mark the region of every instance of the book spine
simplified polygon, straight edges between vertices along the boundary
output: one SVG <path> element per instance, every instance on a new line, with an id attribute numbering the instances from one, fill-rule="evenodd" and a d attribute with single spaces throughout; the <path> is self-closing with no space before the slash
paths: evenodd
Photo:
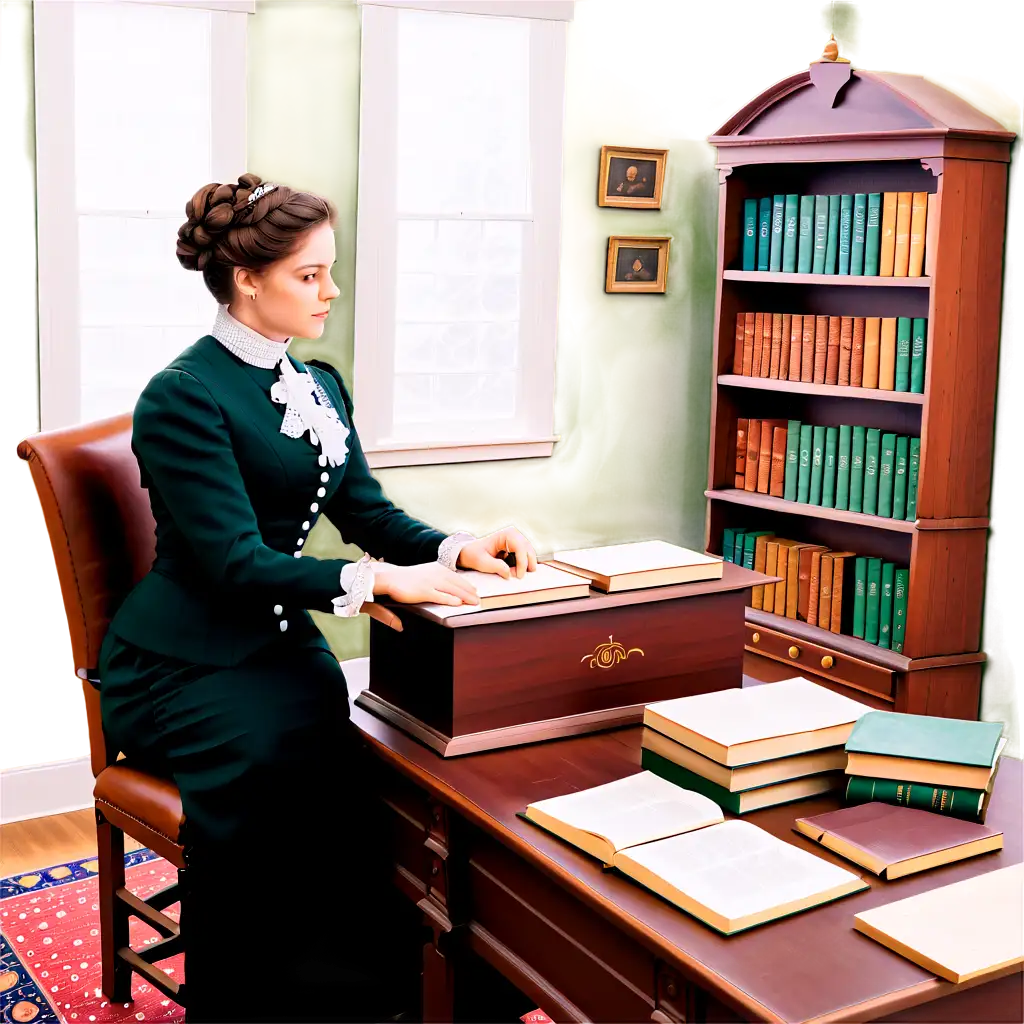
<path id="1" fill-rule="evenodd" d="M 834 427 L 827 427 L 825 431 L 825 440 L 822 491 L 822 507 L 835 508 L 836 486 L 836 472 L 838 441 L 838 429 Z"/>
<path id="2" fill-rule="evenodd" d="M 824 383 L 830 385 L 836 385 L 838 381 L 840 356 L 841 328 L 841 317 L 831 315 L 828 319 L 828 330 L 826 346 L 826 366 Z"/>
<path id="3" fill-rule="evenodd" d="M 739 528 L 735 534 L 733 563 L 743 566 L 743 562 L 745 546 L 745 531 Z"/>
<path id="4" fill-rule="evenodd" d="M 896 221 L 893 277 L 907 277 L 909 268 L 911 217 L 912 213 L 912 193 L 900 191 L 897 195 L 897 210 Z"/>
<path id="5" fill-rule="evenodd" d="M 800 371 L 800 382 L 813 382 L 814 353 L 816 326 L 816 317 L 812 315 L 803 315 L 802 320 L 802 333 Z"/>
<path id="6" fill-rule="evenodd" d="M 732 364 L 732 370 L 733 374 L 741 374 L 743 363 L 743 350 L 745 319 L 745 313 L 738 313 L 736 317 L 736 322 L 734 336 L 734 348 Z"/>
<path id="7" fill-rule="evenodd" d="M 798 210 L 800 197 L 796 194 L 786 194 L 784 202 L 784 231 L 782 261 L 782 271 L 792 273 L 796 271 L 798 240 Z"/>
<path id="8" fill-rule="evenodd" d="M 855 425 L 852 429 L 852 450 L 850 475 L 849 512 L 863 512 L 864 466 L 866 443 L 866 431 L 864 427 Z"/>
<path id="9" fill-rule="evenodd" d="M 724 528 L 723 532 L 722 549 L 722 556 L 724 561 L 734 563 L 735 528 Z"/>
<path id="10" fill-rule="evenodd" d="M 755 535 L 753 565 L 749 567 L 756 572 L 764 574 L 766 565 L 767 546 L 772 537 L 771 533 L 760 531 Z M 753 607 L 760 608 L 762 604 L 764 585 L 755 585 L 752 589 Z"/>
<path id="11" fill-rule="evenodd" d="M 928 193 L 913 193 L 911 214 L 908 277 L 922 277 L 923 273 L 927 220 Z"/>
<path id="12" fill-rule="evenodd" d="M 878 492 L 877 515 L 887 518 L 891 518 L 893 514 L 894 478 L 896 442 L 896 434 L 886 433 L 881 436 L 881 444 L 878 471 Z"/>
<path id="13" fill-rule="evenodd" d="M 785 380 L 788 378 L 791 347 L 792 314 L 788 313 L 782 314 L 781 350 L 778 368 L 778 379 Z"/>
<path id="14" fill-rule="evenodd" d="M 903 317 L 898 317 L 897 321 L 895 366 L 894 373 L 894 390 L 898 392 L 908 392 L 910 388 L 911 346 L 911 318 Z"/>
<path id="15" fill-rule="evenodd" d="M 704 795 L 722 807 L 735 814 L 739 813 L 741 794 L 732 792 L 647 748 L 641 748 L 641 768 L 654 774 L 682 788 Z"/>
<path id="16" fill-rule="evenodd" d="M 878 479 L 881 444 L 881 431 L 877 428 L 868 428 L 866 432 L 866 438 L 864 462 L 864 481 L 862 501 L 862 513 L 873 515 L 878 514 Z"/>
<path id="17" fill-rule="evenodd" d="M 785 605 L 782 613 L 788 618 L 796 620 L 798 611 L 801 545 L 794 545 L 788 549 L 788 561 L 786 582 Z"/>
<path id="18" fill-rule="evenodd" d="M 880 602 L 881 572 L 881 558 L 867 558 L 867 578 L 865 608 L 865 641 L 876 645 L 878 641 Z"/>
<path id="19" fill-rule="evenodd" d="M 934 787 L 924 784 L 859 776 L 847 776 L 846 803 L 852 805 L 876 801 L 893 805 L 909 807 L 970 821 L 980 821 L 985 792 L 971 789 Z"/>
<path id="20" fill-rule="evenodd" d="M 771 343 L 769 351 L 769 379 L 779 379 L 782 345 L 782 337 L 783 314 L 775 312 L 772 316 L 772 328 Z"/>
<path id="21" fill-rule="evenodd" d="M 789 341 L 788 381 L 799 381 L 801 373 L 801 359 L 803 316 L 799 314 L 792 314 Z"/>
<path id="22" fill-rule="evenodd" d="M 838 378 L 837 382 L 839 386 L 851 386 L 851 380 L 853 335 L 853 317 L 840 317 L 839 355 Z"/>
<path id="23" fill-rule="evenodd" d="M 787 448 L 787 427 L 775 427 L 773 433 L 771 456 L 771 465 L 769 485 L 769 495 L 782 498 L 784 494 Z"/>
<path id="24" fill-rule="evenodd" d="M 826 375 L 829 327 L 829 316 L 815 316 L 815 325 L 813 367 L 813 384 L 825 384 Z"/>
<path id="25" fill-rule="evenodd" d="M 881 193 L 870 193 L 867 198 L 867 214 L 865 231 L 864 276 L 877 276 L 879 272 L 879 265 L 881 226 L 882 198 Z"/>
<path id="26" fill-rule="evenodd" d="M 771 240 L 770 245 L 769 269 L 772 273 L 781 271 L 785 220 L 785 195 L 775 195 L 773 199 Z"/>
<path id="27" fill-rule="evenodd" d="M 831 602 L 831 618 L 829 627 L 832 632 L 837 634 L 842 632 L 844 612 L 844 590 L 848 590 L 845 574 L 845 567 L 849 556 L 835 556 L 833 560 L 833 572 Z"/>
<path id="28" fill-rule="evenodd" d="M 760 367 L 758 375 L 762 378 L 768 378 L 770 373 L 772 342 L 772 334 L 773 314 L 769 313 L 764 313 L 762 323 L 762 341 Z"/>
<path id="29" fill-rule="evenodd" d="M 752 369 L 754 338 L 754 333 L 756 318 L 754 313 L 749 312 L 744 315 L 744 331 L 743 346 L 742 367 L 741 371 L 742 375 L 750 376 L 752 373 Z"/>
<path id="30" fill-rule="evenodd" d="M 749 417 L 747 432 L 747 445 L 745 461 L 745 470 L 744 489 L 751 492 L 756 491 L 757 481 L 757 472 L 760 449 L 761 420 Z"/>
<path id="31" fill-rule="evenodd" d="M 809 582 L 809 591 L 807 615 L 806 622 L 810 625 L 818 625 L 818 607 L 820 592 L 821 561 L 823 552 L 819 551 L 814 551 L 811 556 Z"/>
<path id="32" fill-rule="evenodd" d="M 822 502 L 823 467 L 825 432 L 825 426 L 814 426 L 812 437 L 811 472 L 809 494 L 809 504 L 819 506 Z"/>
<path id="33" fill-rule="evenodd" d="M 804 503 L 809 502 L 810 488 L 812 432 L 812 424 L 801 424 L 799 436 L 799 461 L 798 472 L 797 501 Z"/>
<path id="34" fill-rule="evenodd" d="M 757 237 L 757 199 L 744 199 L 744 229 L 742 255 L 742 270 L 747 271 L 754 271 L 756 267 Z"/>
<path id="35" fill-rule="evenodd" d="M 790 420 L 787 425 L 786 440 L 786 456 L 783 499 L 790 501 L 797 501 L 797 484 L 799 473 L 799 452 L 801 423 L 797 420 Z"/>
<path id="36" fill-rule="evenodd" d="M 881 319 L 879 351 L 879 371 L 877 388 L 890 391 L 895 390 L 896 333 L 897 323 L 897 317 L 886 317 Z"/>
<path id="37" fill-rule="evenodd" d="M 818 627 L 825 629 L 831 629 L 831 614 L 833 571 L 834 560 L 832 554 L 824 553 L 821 558 L 819 570 L 819 596 L 817 612 Z"/>
<path id="38" fill-rule="evenodd" d="M 798 272 L 802 274 L 812 273 L 814 246 L 814 213 L 815 197 L 811 195 L 800 196 L 799 211 Z"/>
<path id="39" fill-rule="evenodd" d="M 759 200 L 759 217 L 757 263 L 757 271 L 768 271 L 770 263 L 771 229 L 772 225 L 772 197 L 764 197 Z"/>
<path id="40" fill-rule="evenodd" d="M 858 193 L 854 195 L 853 212 L 853 227 L 850 262 L 850 274 L 854 276 L 860 276 L 864 274 L 865 251 L 867 212 L 867 194 Z"/>
<path id="41" fill-rule="evenodd" d="M 764 531 L 755 531 L 744 534 L 743 543 L 743 557 L 742 566 L 750 570 L 754 570 L 755 560 L 755 555 L 757 540 L 764 535 Z"/>
<path id="42" fill-rule="evenodd" d="M 854 637 L 864 639 L 865 633 L 867 578 L 867 557 L 856 557 L 854 564 L 854 573 L 855 577 L 854 592 L 853 620 L 852 631 Z"/>
<path id="43" fill-rule="evenodd" d="M 864 348 L 866 321 L 866 317 L 854 317 L 851 350 L 850 379 L 850 386 L 857 387 L 863 386 L 864 359 Z"/>
<path id="44" fill-rule="evenodd" d="M 840 425 L 838 434 L 836 489 L 835 509 L 849 511 L 852 428 L 848 425 Z"/>
<path id="45" fill-rule="evenodd" d="M 736 435 L 734 486 L 742 490 L 745 486 L 745 476 L 748 418 L 737 418 Z"/>
<path id="46" fill-rule="evenodd" d="M 756 592 L 760 589 L 762 593 L 760 602 L 752 599 L 751 607 L 769 611 L 773 611 L 776 584 L 772 583 L 752 588 L 754 592 L 752 598 L 757 597 Z M 778 540 L 769 540 L 765 549 L 765 558 L 764 573 L 769 576 L 776 576 L 779 550 Z"/>
<path id="47" fill-rule="evenodd" d="M 866 317 L 865 322 L 864 357 L 863 366 L 862 388 L 878 389 L 879 383 L 880 336 L 881 317 Z"/>
<path id="48" fill-rule="evenodd" d="M 896 569 L 894 575 L 893 621 L 892 632 L 892 650 L 898 653 L 903 653 L 906 625 L 909 581 L 909 569 Z"/>
<path id="49" fill-rule="evenodd" d="M 837 270 L 837 260 L 839 243 L 840 195 L 828 195 L 828 223 L 824 274 L 835 275 Z"/>
<path id="50" fill-rule="evenodd" d="M 751 366 L 750 375 L 754 377 L 760 376 L 761 355 L 763 344 L 763 323 L 765 315 L 762 311 L 754 314 L 754 325 L 752 338 L 751 359 Z"/>
<path id="51" fill-rule="evenodd" d="M 879 620 L 879 634 L 878 647 L 889 649 L 891 645 L 891 637 L 895 565 L 889 561 L 882 564 Z"/>
<path id="52" fill-rule="evenodd" d="M 758 455 L 757 482 L 756 489 L 758 493 L 769 494 L 774 422 L 765 419 L 761 423 L 760 440 L 760 449 Z"/>
<path id="53" fill-rule="evenodd" d="M 842 194 L 840 201 L 838 268 L 838 275 L 851 275 L 851 254 L 853 230 L 853 206 L 854 198 L 852 194 Z"/>
<path id="54" fill-rule="evenodd" d="M 917 517 L 917 501 L 920 455 L 920 438 L 909 438 L 907 482 L 907 500 L 906 521 L 915 521 Z"/>
<path id="55" fill-rule="evenodd" d="M 828 211 L 829 199 L 827 195 L 816 195 L 814 209 L 814 227 L 812 273 L 817 274 L 825 274 L 825 267 L 828 231 Z"/>
<path id="56" fill-rule="evenodd" d="M 914 318 L 912 322 L 912 339 L 910 377 L 910 393 L 924 394 L 925 370 L 925 357 L 927 338 L 927 319 L 921 318 Z"/>
<path id="57" fill-rule="evenodd" d="M 909 452 L 909 438 L 897 437 L 894 463 L 893 484 L 893 501 L 892 518 L 899 520 L 905 520 L 906 516 L 907 487 L 907 476 Z"/>
<path id="58" fill-rule="evenodd" d="M 765 609 L 781 616 L 785 616 L 787 598 L 786 594 L 790 545 L 780 541 L 775 575 L 779 577 L 779 582 L 775 584 L 774 601 L 772 606 L 765 604 Z"/>
<path id="59" fill-rule="evenodd" d="M 879 276 L 893 276 L 895 249 L 895 242 L 897 203 L 897 192 L 887 192 L 882 194 L 882 211 L 879 268 Z"/>

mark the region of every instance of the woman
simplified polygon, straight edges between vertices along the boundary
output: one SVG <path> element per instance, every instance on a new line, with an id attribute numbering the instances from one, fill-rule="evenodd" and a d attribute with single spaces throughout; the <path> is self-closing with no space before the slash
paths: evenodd
<path id="1" fill-rule="evenodd" d="M 335 258 L 334 211 L 326 200 L 245 174 L 234 184 L 208 184 L 190 199 L 178 238 L 177 257 L 184 268 L 199 271 L 220 306 L 214 328 L 150 381 L 134 409 L 133 446 L 156 521 L 157 553 L 152 569 L 127 598 L 111 624 L 100 658 L 102 718 L 111 743 L 136 762 L 173 777 L 181 792 L 186 821 L 187 871 L 183 907 L 189 1021 L 375 1019 L 387 1009 L 378 1000 L 395 986 L 378 983 L 370 936 L 357 939 L 355 922 L 371 932 L 380 895 L 369 882 L 375 869 L 370 809 L 363 796 L 343 674 L 306 608 L 351 616 L 380 594 L 401 602 L 478 603 L 456 566 L 509 575 L 500 552 L 514 552 L 517 576 L 536 567 L 536 554 L 522 534 L 509 529 L 478 540 L 464 533 L 448 537 L 394 507 L 370 474 L 353 424 L 351 402 L 339 373 L 324 362 L 299 363 L 286 353 L 291 336 L 319 337 L 337 288 L 329 275 Z M 321 513 L 368 553 L 361 561 L 301 557 L 305 539 Z M 315 908 L 309 889 L 315 864 L 338 879 Z"/>

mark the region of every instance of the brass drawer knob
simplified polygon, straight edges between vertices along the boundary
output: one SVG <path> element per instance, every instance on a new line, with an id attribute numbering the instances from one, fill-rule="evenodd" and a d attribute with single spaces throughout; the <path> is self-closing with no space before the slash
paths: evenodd
<path id="1" fill-rule="evenodd" d="M 788 654 L 791 659 L 797 659 L 800 655 L 800 651 L 798 647 L 794 645 L 789 648 Z"/>
<path id="2" fill-rule="evenodd" d="M 752 642 L 755 644 L 759 643 L 760 639 L 760 634 L 755 631 L 752 635 Z"/>
<path id="3" fill-rule="evenodd" d="M 833 668 L 834 661 L 831 656 L 826 655 L 821 658 L 821 665 L 825 670 Z"/>

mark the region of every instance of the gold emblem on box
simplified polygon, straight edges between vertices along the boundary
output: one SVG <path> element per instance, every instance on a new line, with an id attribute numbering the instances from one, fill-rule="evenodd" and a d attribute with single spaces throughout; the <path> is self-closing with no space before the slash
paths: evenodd
<path id="1" fill-rule="evenodd" d="M 596 668 L 609 669 L 621 661 L 627 660 L 629 656 L 636 652 L 645 657 L 644 650 L 635 647 L 628 650 L 621 644 L 615 641 L 610 634 L 607 643 L 602 643 L 591 653 L 585 655 L 580 659 L 581 663 L 589 659 L 589 668 Z"/>

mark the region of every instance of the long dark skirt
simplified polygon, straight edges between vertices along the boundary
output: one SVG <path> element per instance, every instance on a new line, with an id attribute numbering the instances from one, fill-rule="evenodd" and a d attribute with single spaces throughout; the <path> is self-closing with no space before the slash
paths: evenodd
<path id="1" fill-rule="evenodd" d="M 332 654 L 312 642 L 280 642 L 265 648 L 235 668 L 202 667 L 141 649 L 110 634 L 102 654 L 101 705 L 108 742 L 141 766 L 173 778 L 180 790 L 186 821 L 186 882 L 182 913 L 189 1022 L 375 1020 L 394 1012 L 378 970 L 385 874 L 374 850 L 375 827 L 365 789 L 364 755 L 349 714 L 344 675 Z"/>

